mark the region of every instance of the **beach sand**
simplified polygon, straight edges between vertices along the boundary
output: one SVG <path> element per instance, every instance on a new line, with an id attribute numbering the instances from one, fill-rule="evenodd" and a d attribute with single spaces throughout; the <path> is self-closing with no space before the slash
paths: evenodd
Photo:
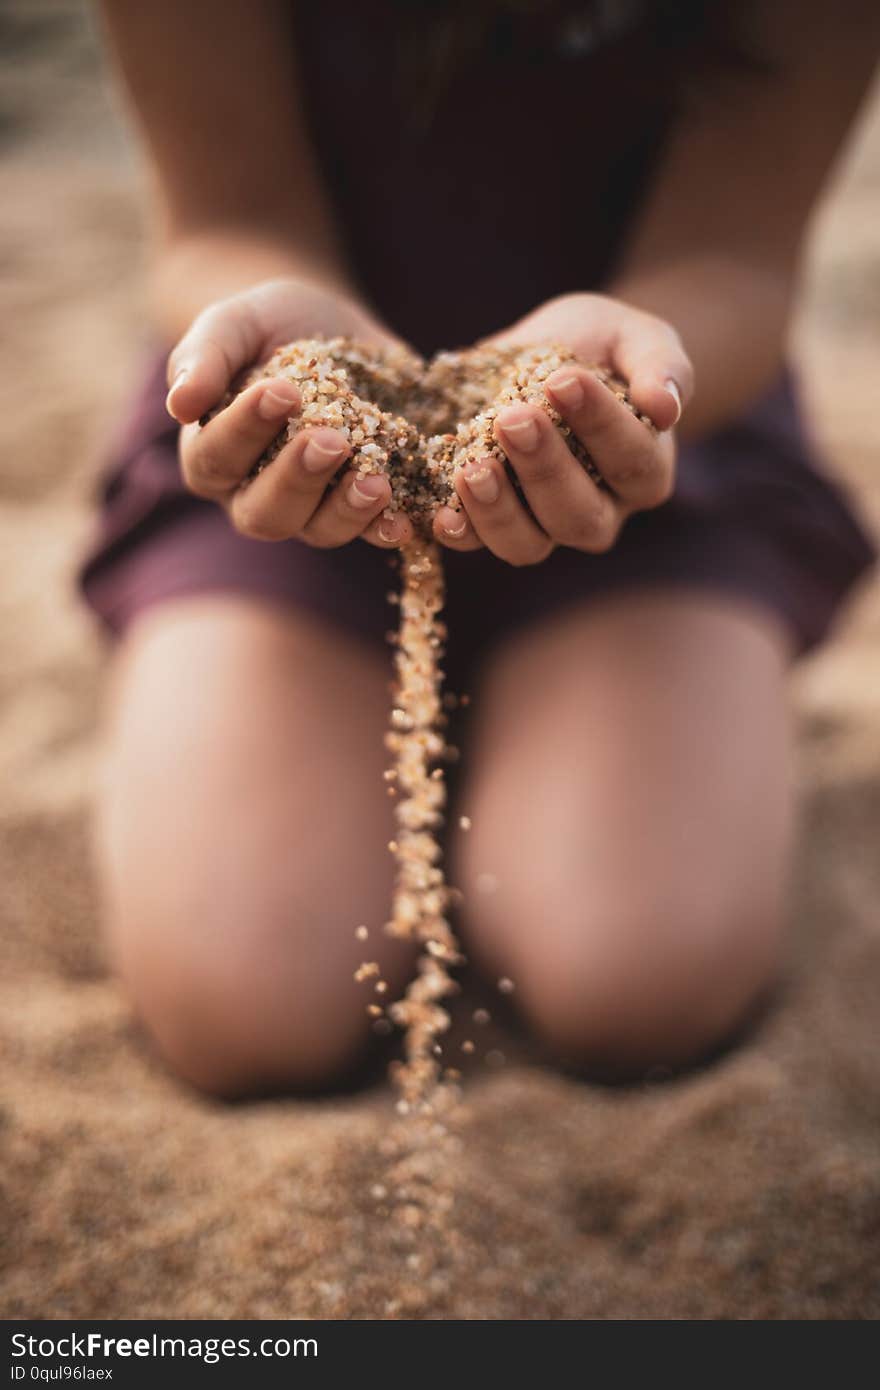
<path id="1" fill-rule="evenodd" d="M 2 120 L 3 228 L 0 531 L 0 960 L 2 1312 L 6 1317 L 627 1318 L 876 1318 L 880 1312 L 880 861 L 880 585 L 865 586 L 831 644 L 794 675 L 802 812 L 790 958 L 777 998 L 748 1036 L 718 1061 L 687 1077 L 615 1090 L 582 1084 L 522 1058 L 494 1071 L 479 1066 L 470 1078 L 447 1242 L 420 1244 L 377 1210 L 378 1148 L 393 1110 L 392 1092 L 382 1081 L 349 1096 L 225 1107 L 205 1102 L 170 1079 L 139 1034 L 104 962 L 89 864 L 88 814 L 101 763 L 98 722 L 104 647 L 73 595 L 70 576 L 87 532 L 103 440 L 146 344 L 141 180 L 97 72 L 94 45 L 76 6 L 44 3 L 8 7 Z M 794 345 L 827 458 L 880 524 L 880 414 L 876 408 L 880 302 L 880 104 L 876 100 L 816 226 Z"/>

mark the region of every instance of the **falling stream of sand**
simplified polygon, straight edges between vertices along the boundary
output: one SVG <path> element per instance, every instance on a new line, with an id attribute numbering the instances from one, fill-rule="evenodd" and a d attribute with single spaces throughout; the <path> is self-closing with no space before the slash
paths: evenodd
<path id="1" fill-rule="evenodd" d="M 388 792 L 395 800 L 395 832 L 389 846 L 396 870 L 388 933 L 419 945 L 415 974 L 400 999 L 391 1000 L 377 961 L 366 959 L 354 977 L 371 985 L 372 998 L 366 1007 L 378 1030 L 396 1025 L 403 1031 L 403 1060 L 392 1067 L 404 1131 L 389 1136 L 389 1158 L 393 1158 L 391 1199 L 405 1224 L 416 1228 L 443 1212 L 448 1195 L 438 1181 L 440 1150 L 455 1142 L 450 1121 L 460 1109 L 457 1068 L 444 1066 L 441 1038 L 451 1023 L 445 1003 L 457 987 L 451 972 L 463 959 L 448 918 L 453 893 L 445 881 L 440 835 L 446 802 L 444 765 L 457 751 L 447 746 L 442 685 L 444 570 L 440 548 L 431 538 L 431 520 L 438 505 L 460 506 L 454 484 L 455 473 L 468 459 L 492 457 L 507 466 L 493 429 L 498 411 L 506 404 L 523 400 L 545 409 L 589 474 L 599 480 L 591 459 L 549 402 L 542 383 L 573 354 L 557 347 L 483 348 L 440 354 L 428 364 L 404 349 L 381 350 L 342 339 L 310 339 L 280 347 L 244 384 L 269 375 L 285 376 L 299 385 L 302 409 L 257 465 L 260 472 L 303 425 L 329 426 L 344 433 L 352 449 L 347 466 L 361 473 L 382 473 L 391 481 L 391 512 L 404 510 L 413 522 L 415 536 L 400 555 L 400 588 L 390 599 L 399 605 L 392 708 L 386 742 L 393 759 L 385 774 Z M 632 410 L 621 383 L 600 368 L 592 370 Z M 380 1182 L 376 1200 L 385 1201 L 390 1191 Z M 368 939 L 368 927 L 356 927 L 358 940 Z"/>

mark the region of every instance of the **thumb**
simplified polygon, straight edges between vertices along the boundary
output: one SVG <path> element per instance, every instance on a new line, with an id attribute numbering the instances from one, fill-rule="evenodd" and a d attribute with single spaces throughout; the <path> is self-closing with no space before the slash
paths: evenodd
<path id="1" fill-rule="evenodd" d="M 619 329 L 612 350 L 613 366 L 628 383 L 628 393 L 635 406 L 650 418 L 661 432 L 676 424 L 692 396 L 694 387 L 694 369 L 678 335 L 672 327 L 662 320 L 638 310 L 630 310 Z"/>
<path id="2" fill-rule="evenodd" d="M 169 388 L 166 403 L 167 411 L 181 423 L 192 423 L 218 403 L 239 371 L 255 359 L 262 347 L 263 334 L 256 315 L 246 296 L 242 294 L 213 304 L 200 313 L 169 356 L 167 374 Z"/>

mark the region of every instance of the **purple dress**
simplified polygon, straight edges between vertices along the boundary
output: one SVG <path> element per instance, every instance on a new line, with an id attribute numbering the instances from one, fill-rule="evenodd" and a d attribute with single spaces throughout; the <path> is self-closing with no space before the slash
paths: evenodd
<path id="1" fill-rule="evenodd" d="M 351 262 L 371 302 L 393 328 L 425 352 L 466 343 L 497 329 L 556 294 L 607 285 L 676 111 L 675 55 L 663 54 L 649 5 L 549 5 L 539 14 L 497 6 L 436 73 L 436 54 L 450 51 L 442 6 L 385 2 L 297 7 L 297 45 L 308 119 Z M 873 560 L 872 545 L 838 486 L 824 474 L 804 433 L 791 381 L 786 375 L 740 419 L 712 436 L 681 448 L 675 494 L 662 508 L 631 517 L 613 551 L 595 557 L 560 548 L 538 567 L 514 569 L 485 552 L 447 553 L 449 642 L 448 668 L 454 683 L 466 682 L 471 664 L 507 633 L 559 607 L 629 585 L 679 585 L 748 597 L 782 616 L 800 650 L 820 641 L 844 596 Z M 164 412 L 164 369 L 157 361 L 146 376 L 110 461 L 96 542 L 81 571 L 83 593 L 111 631 L 120 634 L 141 610 L 174 596 L 210 591 L 245 593 L 303 608 L 379 642 L 388 626 L 388 555 L 362 543 L 320 552 L 295 541 L 270 544 L 238 536 L 219 507 L 189 494 L 181 483 L 176 456 L 177 428 Z"/>

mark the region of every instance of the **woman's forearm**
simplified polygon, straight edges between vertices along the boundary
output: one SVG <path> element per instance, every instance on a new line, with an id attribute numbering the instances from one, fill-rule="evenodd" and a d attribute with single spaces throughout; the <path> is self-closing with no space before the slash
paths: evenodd
<path id="1" fill-rule="evenodd" d="M 667 320 L 678 330 L 695 366 L 696 393 L 683 421 L 686 433 L 701 434 L 729 420 L 752 401 L 780 370 L 805 233 L 813 208 L 870 81 L 880 35 L 880 11 L 875 0 L 840 0 L 833 6 L 813 0 L 746 0 L 711 7 L 710 36 L 680 99 L 680 116 L 670 132 L 652 185 L 630 235 L 621 271 L 608 291 Z M 750 61 L 719 61 L 718 54 L 749 54 Z"/>
<path id="2" fill-rule="evenodd" d="M 733 419 L 776 379 L 783 364 L 793 289 L 792 278 L 777 266 L 707 254 L 699 258 L 626 270 L 607 288 L 608 293 L 668 321 L 679 333 L 694 366 L 697 391 L 682 421 L 681 432 L 685 438 L 701 436 Z"/>
<path id="3" fill-rule="evenodd" d="M 288 0 L 186 0 L 153 0 L 149 6 L 101 0 L 106 32 L 118 60 L 132 114 L 142 133 L 153 180 L 154 222 L 158 235 L 155 305 L 159 330 L 173 342 L 206 304 L 266 279 L 292 275 L 327 288 L 348 288 L 341 242 L 301 106 L 291 11 Z"/>

